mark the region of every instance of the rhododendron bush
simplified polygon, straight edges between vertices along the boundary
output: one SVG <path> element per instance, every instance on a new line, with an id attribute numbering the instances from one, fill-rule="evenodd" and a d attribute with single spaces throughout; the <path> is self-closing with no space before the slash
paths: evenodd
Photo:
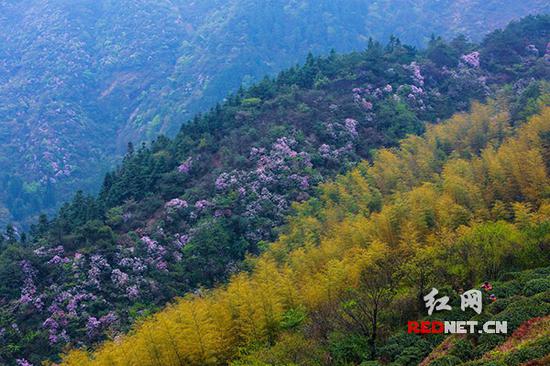
<path id="1" fill-rule="evenodd" d="M 234 273 L 249 267 L 246 256 L 261 254 L 268 242 L 276 239 L 295 202 L 302 202 L 316 196 L 319 184 L 351 169 L 361 160 L 372 158 L 372 150 L 381 146 L 391 147 L 408 135 L 422 132 L 426 123 L 436 123 L 458 111 L 466 111 L 473 100 L 499 94 L 512 107 L 512 120 L 516 122 L 535 112 L 538 98 L 548 86 L 544 81 L 545 49 L 539 45 L 537 56 L 532 50 L 520 56 L 520 62 L 510 69 L 504 63 L 496 72 L 485 67 L 489 59 L 494 66 L 495 44 L 450 43 L 452 62 L 444 63 L 431 56 L 430 50 L 418 51 L 393 39 L 386 47 L 374 42 L 363 52 L 340 56 L 334 53 L 324 58 L 309 56 L 304 66 L 293 68 L 228 97 L 224 103 L 184 125 L 175 140 L 162 137 L 138 149 L 130 148 L 121 166 L 106 176 L 101 190 L 96 198 L 79 193 L 52 218 L 42 217 L 26 236 L 11 228 L 0 240 L 0 362 L 35 363 L 56 355 L 66 346 L 92 346 L 107 337 L 115 337 L 137 320 L 149 314 L 177 296 L 221 283 Z M 521 42 L 536 44 L 534 35 L 526 31 Z M 438 150 L 447 151 L 446 141 L 438 141 Z M 504 81 L 510 83 L 503 92 Z"/>

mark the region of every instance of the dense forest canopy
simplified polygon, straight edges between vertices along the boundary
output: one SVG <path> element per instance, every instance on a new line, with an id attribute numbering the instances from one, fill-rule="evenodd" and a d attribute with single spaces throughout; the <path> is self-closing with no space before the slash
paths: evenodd
<path id="1" fill-rule="evenodd" d="M 120 158 L 128 142 L 148 141 L 162 132 L 173 136 L 182 124 L 200 111 L 205 111 L 241 85 L 247 86 L 267 74 L 272 75 L 305 59 L 308 52 L 326 55 L 333 48 L 340 52 L 366 49 L 369 37 L 383 41 L 393 35 L 414 46 L 426 46 L 432 33 L 449 39 L 461 33 L 473 41 L 521 16 L 550 11 L 546 0 L 515 1 L 389 0 L 321 0 L 309 1 L 279 0 L 263 1 L 241 0 L 138 0 L 1 0 L 0 6 L 0 226 L 12 221 L 27 228 L 42 210 L 51 214 L 77 190 L 96 192 L 103 176 Z M 544 54 L 544 46 L 537 51 Z"/>
<path id="2" fill-rule="evenodd" d="M 443 339 L 403 334 L 403 320 L 422 313 L 425 304 L 418 300 L 432 287 L 444 288 L 448 295 L 455 289 L 476 287 L 488 279 L 495 279 L 507 272 L 535 269 L 527 272 L 508 274 L 509 282 L 493 284 L 500 298 L 476 319 L 510 319 L 510 333 L 532 318 L 518 345 L 497 348 L 506 341 L 506 336 L 499 334 L 474 335 L 468 339 L 448 338 L 445 352 L 433 352 L 426 365 L 483 365 L 482 359 L 491 360 L 491 365 L 517 365 L 521 362 L 546 357 L 549 349 L 550 281 L 550 241 L 549 165 L 550 107 L 541 107 L 540 113 L 519 127 L 513 126 L 505 106 L 493 102 L 484 106 L 475 104 L 470 114 L 459 114 L 442 124 L 428 129 L 423 137 L 413 136 L 402 141 L 398 149 L 379 150 L 372 164 L 364 162 L 350 172 L 320 187 L 318 197 L 297 205 L 284 234 L 259 258 L 250 260 L 251 272 L 234 275 L 227 286 L 188 295 L 137 325 L 129 335 L 103 344 L 90 359 L 84 350 L 71 352 L 62 364 L 68 366 L 139 365 L 235 365 L 355 365 L 369 359 L 405 366 L 420 363 Z M 381 335 L 386 342 L 380 347 Z"/>
<path id="3" fill-rule="evenodd" d="M 245 274 L 234 276 L 238 271 L 260 270 L 263 266 L 245 257 L 261 255 L 276 281 L 279 267 L 296 256 L 297 268 L 312 259 L 318 267 L 305 265 L 296 278 L 310 283 L 293 283 L 295 274 L 281 275 L 291 289 L 297 287 L 317 305 L 299 302 L 300 310 L 274 303 L 273 323 L 253 328 L 261 344 L 249 345 L 247 329 L 220 347 L 217 334 L 201 354 L 184 354 L 193 363 L 215 363 L 234 358 L 236 348 L 272 344 L 281 336 L 280 311 L 296 311 L 293 316 L 306 319 L 327 300 L 314 292 L 314 278 L 326 261 L 364 256 L 357 265 L 378 257 L 383 261 L 395 249 L 413 257 L 421 254 L 400 246 L 401 236 L 432 244 L 438 228 L 451 230 L 447 248 L 433 247 L 435 258 L 445 257 L 457 245 L 469 245 L 475 237 L 474 245 L 484 245 L 484 229 L 502 239 L 502 234 L 528 238 L 528 244 L 509 266 L 509 270 L 526 270 L 547 264 L 545 256 L 536 254 L 546 246 L 547 145 L 547 112 L 550 59 L 548 15 L 523 19 L 491 34 L 477 45 L 460 36 L 450 41 L 433 36 L 424 50 L 419 50 L 392 37 L 386 45 L 371 40 L 364 51 L 340 55 L 334 51 L 325 57 L 307 56 L 305 63 L 229 95 L 224 103 L 184 124 L 174 139 L 161 136 L 146 146 L 129 144 L 121 166 L 107 174 L 97 197 L 80 192 L 51 219 L 43 215 L 23 234 L 10 225 L 0 240 L 0 361 L 11 366 L 18 360 L 35 363 L 54 358 L 69 347 L 92 347 L 127 330 L 177 296 L 226 283 L 231 277 L 248 281 Z M 454 270 L 442 274 L 445 280 L 475 284 L 483 277 L 500 275 L 493 262 L 488 273 L 479 268 L 484 263 L 452 263 Z M 338 257 L 323 252 L 322 240 L 334 220 L 335 230 L 349 230 L 351 247 L 330 240 Z M 360 267 L 340 269 L 360 286 Z M 482 108 L 476 104 L 469 115 L 455 113 L 469 111 L 472 101 L 495 100 Z M 533 233 L 516 221 L 518 217 L 533 221 Z M 377 148 L 395 146 L 403 139 L 400 154 Z M 349 217 L 366 226 L 360 229 L 344 220 Z M 387 220 L 387 228 L 381 231 L 378 220 Z M 68 356 L 77 365 L 82 354 Z M 425 137 L 406 137 L 427 130 Z M 118 343 L 107 343 L 106 348 L 119 348 Z M 193 299 L 191 304 L 211 304 Z M 376 159 L 371 168 L 365 159 Z M 449 118 L 444 125 L 429 127 Z M 416 199 L 419 206 L 406 206 Z M 334 183 L 326 183 L 341 173 Z"/>

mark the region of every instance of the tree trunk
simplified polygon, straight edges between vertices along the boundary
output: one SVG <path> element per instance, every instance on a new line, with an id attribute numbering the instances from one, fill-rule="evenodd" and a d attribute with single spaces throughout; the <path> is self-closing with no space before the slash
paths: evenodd
<path id="1" fill-rule="evenodd" d="M 371 358 L 373 361 L 376 357 L 376 348 L 377 328 L 377 320 L 378 310 L 376 306 L 373 313 L 372 322 L 372 330 L 370 339 L 369 344 L 370 342 L 370 348 Z"/>

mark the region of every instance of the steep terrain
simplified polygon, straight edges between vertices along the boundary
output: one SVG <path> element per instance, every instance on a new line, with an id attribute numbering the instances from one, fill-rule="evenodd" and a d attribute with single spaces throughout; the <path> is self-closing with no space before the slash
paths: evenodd
<path id="1" fill-rule="evenodd" d="M 95 191 L 104 172 L 112 167 L 129 141 L 149 140 L 159 133 L 174 134 L 181 124 L 198 112 L 206 110 L 242 84 L 246 85 L 266 74 L 272 74 L 303 60 L 308 52 L 327 54 L 332 47 L 341 52 L 367 48 L 369 37 L 385 41 L 392 33 L 411 45 L 425 45 L 432 33 L 448 37 L 462 33 L 476 41 L 488 32 L 524 15 L 549 12 L 548 2 L 543 0 L 516 1 L 386 0 L 261 1 L 243 0 L 220 1 L 162 0 L 117 1 L 103 0 L 1 0 L 0 8 L 0 225 L 10 222 L 27 225 L 39 211 L 51 212 L 77 189 Z M 537 51 L 544 55 L 544 46 Z"/>
<path id="2" fill-rule="evenodd" d="M 229 96 L 226 102 L 183 126 L 176 139 L 158 138 L 149 147 L 129 148 L 120 168 L 106 176 L 98 198 L 79 193 L 50 221 L 43 216 L 26 235 L 19 235 L 11 226 L 0 239 L 0 315 L 0 361 L 11 365 L 17 358 L 36 362 L 55 355 L 68 346 L 88 346 L 128 329 L 131 324 L 163 306 L 174 297 L 225 281 L 237 271 L 249 269 L 250 262 L 242 262 L 246 254 L 260 254 L 276 239 L 293 202 L 304 202 L 321 193 L 315 186 L 351 169 L 362 159 L 371 158 L 374 147 L 391 146 L 410 133 L 422 133 L 426 122 L 436 122 L 468 109 L 472 100 L 496 96 L 510 116 L 497 115 L 503 130 L 488 137 L 499 140 L 508 135 L 506 126 L 519 124 L 537 111 L 547 98 L 550 53 L 546 51 L 549 16 L 530 17 L 488 36 L 479 46 L 459 38 L 449 43 L 435 38 L 426 50 L 419 52 L 393 39 L 386 47 L 372 41 L 366 51 L 344 55 L 332 54 L 325 58 L 308 57 L 306 63 Z M 359 203 L 365 200 L 369 211 L 381 209 L 382 195 L 393 194 L 392 189 L 364 197 L 350 196 L 353 213 L 367 212 Z M 472 118 L 484 121 L 492 120 L 492 111 L 481 108 Z M 477 150 L 484 148 L 487 130 L 473 135 Z M 453 147 L 443 140 L 437 142 L 438 154 L 450 154 Z M 311 245 L 320 237 L 305 226 L 301 230 Z M 308 218 L 304 219 L 314 228 L 320 225 Z M 345 209 L 335 215 L 346 217 Z"/>
<path id="3" fill-rule="evenodd" d="M 412 136 L 402 141 L 399 148 L 378 151 L 372 165 L 365 161 L 349 173 L 321 186 L 318 196 L 297 206 L 282 236 L 260 258 L 250 259 L 251 270 L 235 275 L 226 286 L 190 294 L 137 325 L 133 332 L 103 344 L 89 359 L 86 351 L 72 351 L 62 364 L 67 366 L 140 365 L 345 365 L 376 365 L 390 363 L 394 365 L 505 365 L 544 364 L 550 354 L 547 324 L 550 313 L 550 242 L 549 163 L 550 106 L 540 105 L 540 113 L 518 126 L 512 125 L 507 111 L 496 102 L 486 106 L 474 105 L 470 114 L 457 115 L 440 125 L 429 128 L 424 137 Z M 509 334 L 472 334 L 467 337 L 405 334 L 406 320 L 422 317 L 425 311 L 422 297 L 433 286 L 450 296 L 453 310 L 434 313 L 432 319 L 507 320 Z M 484 297 L 484 311 L 480 314 L 460 311 L 457 290 L 479 287 L 484 281 L 500 279 Z M 537 268 L 520 274 L 507 272 Z M 489 298 L 490 293 L 498 298 L 492 302 Z"/>

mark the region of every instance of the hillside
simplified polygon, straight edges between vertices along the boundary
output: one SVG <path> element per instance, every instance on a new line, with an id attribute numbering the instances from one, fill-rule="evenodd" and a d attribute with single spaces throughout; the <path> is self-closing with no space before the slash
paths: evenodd
<path id="1" fill-rule="evenodd" d="M 450 38 L 461 33 L 476 41 L 488 32 L 524 15 L 550 12 L 547 0 L 513 1 L 434 1 L 341 0 L 303 1 L 278 0 L 266 2 L 246 0 L 218 1 L 165 0 L 161 1 L 57 0 L 1 0 L 0 5 L 0 190 L 0 226 L 12 222 L 28 227 L 40 211 L 51 213 L 78 189 L 96 193 L 102 177 L 119 159 L 129 141 L 149 141 L 160 132 L 174 135 L 180 126 L 197 112 L 206 110 L 243 84 L 248 85 L 267 74 L 272 75 L 305 59 L 307 53 L 326 54 L 333 48 L 340 52 L 366 49 L 369 37 L 386 41 L 392 33 L 411 45 L 425 45 L 432 33 Z M 541 57 L 545 52 L 543 47 L 538 49 Z"/>
<path id="2" fill-rule="evenodd" d="M 385 46 L 372 41 L 366 51 L 342 55 L 334 53 L 325 58 L 309 56 L 305 64 L 282 72 L 276 79 L 267 79 L 228 97 L 225 103 L 185 124 L 173 140 L 162 137 L 143 147 L 128 146 L 128 153 L 117 170 L 106 175 L 101 191 L 96 198 L 80 193 L 50 221 L 44 215 L 28 233 L 20 235 L 11 226 L 0 239 L 0 327 L 2 331 L 0 361 L 8 364 L 19 358 L 35 363 L 53 357 L 68 347 L 92 346 L 111 336 L 128 330 L 133 323 L 159 309 L 176 296 L 223 283 L 236 272 L 250 269 L 244 256 L 261 254 L 276 240 L 294 202 L 304 202 L 319 195 L 317 185 L 350 170 L 364 159 L 372 159 L 374 148 L 394 145 L 408 134 L 423 132 L 426 122 L 437 122 L 470 107 L 471 100 L 495 97 L 511 112 L 504 120 L 511 125 L 521 124 L 527 117 L 539 111 L 539 104 L 547 100 L 549 65 L 548 53 L 535 55 L 533 48 L 544 49 L 548 35 L 548 16 L 527 18 L 489 36 L 480 45 L 468 43 L 462 37 L 448 43 L 434 37 L 426 50 L 418 51 L 394 38 Z M 380 194 L 376 194 L 368 204 L 369 210 L 378 210 L 382 203 Z M 480 119 L 489 118 L 491 111 L 480 109 Z M 440 149 L 447 153 L 451 146 L 441 141 Z M 483 148 L 483 133 L 476 142 Z"/>
<path id="3" fill-rule="evenodd" d="M 226 286 L 190 294 L 136 325 L 133 332 L 102 345 L 90 360 L 84 351 L 73 351 L 66 356 L 62 365 L 70 366 L 133 365 L 235 365 L 379 365 L 375 360 L 396 365 L 431 365 L 518 365 L 548 357 L 547 321 L 550 314 L 549 245 L 550 223 L 548 193 L 550 186 L 549 165 L 550 108 L 541 106 L 540 113 L 518 126 L 512 126 L 506 109 L 494 102 L 487 105 L 474 105 L 470 114 L 459 114 L 442 124 L 429 128 L 422 137 L 411 136 L 401 142 L 398 149 L 380 149 L 372 163 L 364 162 L 349 173 L 321 186 L 317 197 L 297 205 L 281 238 L 258 258 L 250 258 L 251 271 L 236 274 Z M 417 319 L 426 311 L 420 297 L 434 286 L 450 296 L 459 289 L 478 288 L 483 281 L 499 279 L 493 284 L 496 301 L 485 300 L 484 310 L 475 320 L 508 320 L 509 335 L 473 334 L 470 338 L 404 335 L 406 319 Z M 434 318 L 456 319 L 473 314 L 457 311 L 434 313 Z"/>
<path id="4" fill-rule="evenodd" d="M 500 335 L 450 336 L 438 346 L 422 361 L 420 365 L 430 365 L 434 366 L 446 364 L 472 366 L 490 365 L 499 366 L 514 366 L 518 365 L 545 366 L 550 360 L 550 322 L 550 266 L 521 272 L 508 273 L 502 276 L 502 280 L 493 283 L 495 295 L 499 298 L 496 302 L 490 304 L 486 313 L 481 316 L 474 316 L 471 320 L 507 320 L 511 326 L 507 337 Z M 401 354 L 398 358 L 404 358 Z"/>

